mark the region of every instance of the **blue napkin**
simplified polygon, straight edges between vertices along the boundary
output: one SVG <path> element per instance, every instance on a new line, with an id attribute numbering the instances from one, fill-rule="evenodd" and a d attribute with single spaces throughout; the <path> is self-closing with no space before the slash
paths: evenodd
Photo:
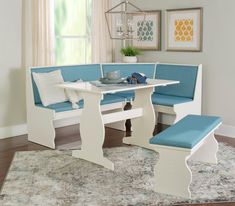
<path id="1" fill-rule="evenodd" d="M 127 82 L 130 84 L 146 84 L 146 80 L 148 78 L 143 74 L 135 72 L 136 73 L 132 73 L 132 75 L 128 77 L 127 78 Z"/>

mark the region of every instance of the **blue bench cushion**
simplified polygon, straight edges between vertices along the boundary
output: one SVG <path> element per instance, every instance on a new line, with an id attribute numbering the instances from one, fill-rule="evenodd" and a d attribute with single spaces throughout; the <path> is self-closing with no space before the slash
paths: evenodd
<path id="1" fill-rule="evenodd" d="M 154 104 L 168 106 L 173 106 L 177 104 L 188 102 L 192 101 L 192 99 L 191 98 L 181 97 L 166 95 L 161 94 L 153 93 L 152 98 L 152 103 Z"/>
<path id="2" fill-rule="evenodd" d="M 73 110 L 71 102 L 70 102 L 66 101 L 68 102 L 63 102 L 50 105 L 46 107 L 45 107 L 40 103 L 36 104 L 36 106 L 42 107 L 54 110 L 56 112 L 62 112 L 66 111 Z M 112 94 L 107 94 L 103 96 L 105 97 L 104 98 L 101 102 L 101 105 L 109 104 L 113 103 L 122 102 L 126 101 L 124 100 L 126 99 Z M 79 108 L 83 108 L 84 102 L 83 100 L 82 100 L 78 102 Z"/>
<path id="3" fill-rule="evenodd" d="M 84 81 L 92 81 L 101 78 L 101 71 L 100 64 L 87 64 L 85 65 L 66 66 L 54 67 L 43 67 L 33 68 L 32 67 L 31 72 L 41 73 L 45 73 L 57 70 L 61 70 L 61 71 L 64 81 L 70 81 L 72 82 L 81 79 Z M 40 104 L 41 102 L 37 87 L 32 76 L 32 83 L 33 87 L 34 97 L 35 104 Z"/>
<path id="4" fill-rule="evenodd" d="M 158 64 L 156 70 L 156 78 L 158 79 L 177 80 L 181 82 L 178 84 L 170 85 L 162 87 L 157 87 L 155 91 L 159 94 L 175 96 L 189 98 L 193 99 L 194 95 L 195 88 L 197 76 L 198 66 L 188 66 L 176 65 Z"/>
<path id="5" fill-rule="evenodd" d="M 206 116 L 194 115 L 188 115 L 174 125 L 165 130 L 159 134 L 158 134 L 150 139 L 150 144 L 153 144 L 169 146 L 185 148 L 191 149 L 211 131 L 219 124 L 221 123 L 221 118 L 219 117 Z"/>
<path id="6" fill-rule="evenodd" d="M 113 95 L 125 98 L 126 101 L 129 101 L 134 100 L 135 94 L 135 92 L 133 91 L 126 91 L 124 92 L 118 92 L 113 94 Z"/>
<path id="7" fill-rule="evenodd" d="M 147 76 L 146 77 L 153 79 L 154 78 L 154 74 L 156 66 L 155 64 L 103 64 L 102 67 L 104 75 L 104 77 L 106 73 L 111 71 L 120 70 L 121 76 L 121 77 L 125 77 L 129 76 L 133 73 L 136 72 L 143 73 Z"/>

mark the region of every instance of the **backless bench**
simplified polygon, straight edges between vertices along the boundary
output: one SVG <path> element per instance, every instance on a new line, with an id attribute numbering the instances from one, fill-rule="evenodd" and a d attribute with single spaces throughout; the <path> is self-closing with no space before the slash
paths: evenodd
<path id="1" fill-rule="evenodd" d="M 155 190 L 156 192 L 163 193 L 190 198 L 191 194 L 189 187 L 192 180 L 192 174 L 190 169 L 187 164 L 187 160 L 190 159 L 212 163 L 217 163 L 217 159 L 216 155 L 218 148 L 218 144 L 214 136 L 214 131 L 219 127 L 221 123 L 221 119 L 217 117 L 194 115 L 188 115 L 174 125 L 165 130 L 159 134 L 150 139 L 150 143 L 155 151 L 159 153 L 159 160 L 155 167 L 155 184 L 156 182 Z"/>

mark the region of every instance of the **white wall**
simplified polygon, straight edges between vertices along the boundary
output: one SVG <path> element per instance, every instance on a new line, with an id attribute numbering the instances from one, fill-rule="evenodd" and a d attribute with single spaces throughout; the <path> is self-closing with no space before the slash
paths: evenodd
<path id="1" fill-rule="evenodd" d="M 145 52 L 143 56 L 140 56 L 139 60 L 143 62 L 172 62 L 174 63 L 203 64 L 203 114 L 218 115 L 223 118 L 224 130 L 226 128 L 230 130 L 230 136 L 235 136 L 235 58 L 234 54 L 235 44 L 235 0 L 229 0 L 182 0 L 134 0 L 136 1 L 131 1 L 142 9 L 149 10 L 162 10 L 180 8 L 204 7 L 204 30 L 203 34 L 204 39 L 203 43 L 204 45 L 203 52 L 198 53 L 186 52 L 166 52 L 165 49 L 164 39 L 165 34 L 164 11 L 163 14 L 163 19 L 162 23 L 163 27 L 162 38 L 163 46 L 162 44 L 163 51 L 159 52 L 155 52 L 151 51 Z"/>
<path id="2" fill-rule="evenodd" d="M 162 9 L 162 10 L 175 8 L 196 7 L 204 7 L 204 48 L 202 53 L 187 53 L 167 52 L 163 51 L 159 52 L 144 52 L 144 55 L 140 57 L 140 61 L 147 62 L 155 61 L 197 64 L 202 63 L 204 67 L 203 74 L 204 78 L 203 93 L 203 114 L 219 115 L 223 118 L 224 126 L 221 133 L 235 136 L 235 77 L 234 55 L 235 41 L 235 28 L 234 26 L 235 14 L 234 10 L 235 6 L 235 0 L 196 0 L 135 0 L 133 2 L 142 8 L 147 10 Z M 22 44 L 22 0 L 1 0 L 0 3 L 0 93 L 0 138 L 20 134 L 26 132 L 25 85 L 25 71 L 22 60 L 23 59 Z M 117 61 L 120 61 L 119 46 L 116 50 L 115 56 Z M 164 36 L 164 23 L 163 25 L 163 38 Z M 115 44 L 121 45 L 119 41 Z"/>
<path id="3" fill-rule="evenodd" d="M 11 133 L 9 126 L 19 125 L 24 124 L 26 120 L 25 109 L 25 103 L 24 70 L 22 69 L 21 40 L 22 37 L 21 32 L 21 0 L 1 0 L 0 3 L 0 139 L 4 132 Z"/>

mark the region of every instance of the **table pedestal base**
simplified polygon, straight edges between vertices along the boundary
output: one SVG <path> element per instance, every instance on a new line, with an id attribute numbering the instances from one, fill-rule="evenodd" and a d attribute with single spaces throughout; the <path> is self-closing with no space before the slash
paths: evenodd
<path id="1" fill-rule="evenodd" d="M 138 108 L 142 108 L 143 110 L 143 115 L 137 118 L 132 119 L 132 127 L 133 131 L 131 137 L 126 137 L 123 139 L 123 143 L 128 144 L 139 146 L 145 148 L 153 150 L 152 145 L 149 144 L 149 139 L 153 136 L 153 132 L 155 127 L 155 114 L 151 99 L 151 96 L 153 92 L 154 88 L 144 88 L 135 91 L 135 99 L 133 103 L 133 109 Z"/>

